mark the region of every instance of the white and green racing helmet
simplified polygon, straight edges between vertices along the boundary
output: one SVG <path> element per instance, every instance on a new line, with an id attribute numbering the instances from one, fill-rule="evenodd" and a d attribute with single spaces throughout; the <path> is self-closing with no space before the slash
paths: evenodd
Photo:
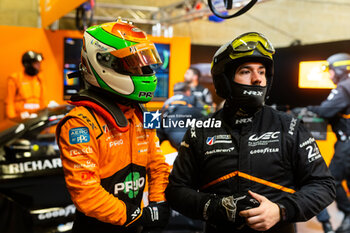
<path id="1" fill-rule="evenodd" d="M 161 64 L 162 62 L 155 46 L 147 37 L 146 33 L 129 23 L 119 20 L 115 22 L 106 23 L 88 28 L 84 33 L 83 45 L 81 54 L 83 77 L 89 84 L 132 101 L 134 102 L 145 103 L 151 100 L 157 85 L 157 79 L 151 65 Z"/>

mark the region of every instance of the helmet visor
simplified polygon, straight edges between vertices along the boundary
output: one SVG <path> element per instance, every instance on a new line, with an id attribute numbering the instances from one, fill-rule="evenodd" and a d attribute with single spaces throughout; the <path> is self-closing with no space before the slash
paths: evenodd
<path id="1" fill-rule="evenodd" d="M 233 40 L 230 46 L 234 53 L 241 53 L 250 52 L 256 49 L 260 51 L 263 54 L 268 56 L 272 58 L 272 56 L 275 52 L 275 50 L 273 46 L 269 40 L 263 35 L 259 33 L 252 32 L 250 33 L 246 33 Z"/>
<path id="2" fill-rule="evenodd" d="M 161 59 L 153 43 L 147 43 L 145 44 L 139 44 L 114 51 L 110 53 L 98 53 L 97 58 L 98 62 L 103 66 L 110 68 L 117 72 L 122 74 L 133 75 L 151 75 L 155 73 L 150 67 L 150 65 L 158 64 L 162 63 Z"/>

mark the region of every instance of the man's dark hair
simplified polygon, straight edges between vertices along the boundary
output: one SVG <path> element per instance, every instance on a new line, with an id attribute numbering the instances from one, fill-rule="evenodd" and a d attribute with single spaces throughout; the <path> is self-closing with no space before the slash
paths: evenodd
<path id="1" fill-rule="evenodd" d="M 191 66 L 188 68 L 192 70 L 194 74 L 198 76 L 198 79 L 202 78 L 201 77 L 201 72 L 198 68 Z"/>

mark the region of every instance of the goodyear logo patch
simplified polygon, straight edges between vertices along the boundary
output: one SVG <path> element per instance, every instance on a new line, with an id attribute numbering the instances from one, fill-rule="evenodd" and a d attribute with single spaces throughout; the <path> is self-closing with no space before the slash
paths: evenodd
<path id="1" fill-rule="evenodd" d="M 69 140 L 70 144 L 73 144 L 86 143 L 90 141 L 90 137 L 89 130 L 87 127 L 77 127 L 79 128 L 74 128 L 69 130 Z"/>

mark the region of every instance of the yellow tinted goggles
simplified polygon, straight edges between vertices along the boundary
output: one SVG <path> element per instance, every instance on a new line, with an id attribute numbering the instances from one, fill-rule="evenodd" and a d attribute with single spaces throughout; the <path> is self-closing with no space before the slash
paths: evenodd
<path id="1" fill-rule="evenodd" d="M 230 55 L 232 59 L 234 59 L 243 56 L 252 54 L 255 50 L 259 50 L 259 52 L 271 58 L 272 60 L 272 56 L 275 52 L 275 50 L 273 46 L 269 40 L 263 35 L 259 33 L 254 32 L 250 32 L 248 33 L 242 34 L 242 35 L 232 41 L 231 46 L 230 46 L 232 50 Z"/>

